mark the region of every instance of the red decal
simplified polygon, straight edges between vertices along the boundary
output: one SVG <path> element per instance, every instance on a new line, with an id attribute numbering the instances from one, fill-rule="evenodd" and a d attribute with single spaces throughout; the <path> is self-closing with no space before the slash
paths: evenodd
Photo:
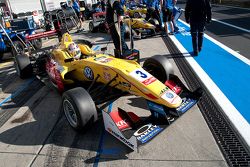
<path id="1" fill-rule="evenodd" d="M 122 117 L 122 113 L 121 115 L 118 111 L 112 111 L 110 114 L 111 117 L 117 126 L 120 130 L 123 130 L 131 128 L 131 123 L 126 120 L 126 119 Z"/>
<path id="2" fill-rule="evenodd" d="M 147 94 L 145 95 L 152 99 L 158 99 L 158 98 L 151 94 Z"/>
<path id="3" fill-rule="evenodd" d="M 151 78 L 145 80 L 142 82 L 144 85 L 148 85 L 154 82 L 155 80 L 156 82 L 156 78 L 152 76 L 153 77 L 149 77 Z"/>

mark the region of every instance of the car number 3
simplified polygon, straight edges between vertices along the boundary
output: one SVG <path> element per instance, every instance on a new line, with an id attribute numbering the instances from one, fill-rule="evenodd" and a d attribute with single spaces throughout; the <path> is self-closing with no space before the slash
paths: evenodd
<path id="1" fill-rule="evenodd" d="M 139 75 L 140 75 L 141 78 L 147 78 L 147 75 L 144 73 L 138 70 L 135 72 L 135 73 Z"/>

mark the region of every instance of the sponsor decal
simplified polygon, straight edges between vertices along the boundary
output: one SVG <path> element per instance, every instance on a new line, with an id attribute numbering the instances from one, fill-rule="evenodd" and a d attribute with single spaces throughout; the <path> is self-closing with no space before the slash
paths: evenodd
<path id="1" fill-rule="evenodd" d="M 174 104 L 179 100 L 180 100 L 182 99 L 178 97 L 180 96 L 178 96 L 171 90 L 169 90 L 165 92 L 161 97 L 168 102 L 172 104 Z"/>
<path id="2" fill-rule="evenodd" d="M 110 81 L 111 79 L 111 75 L 109 73 L 105 72 L 103 72 L 104 78 L 105 80 Z"/>
<path id="3" fill-rule="evenodd" d="M 106 59 L 106 56 L 102 56 L 94 59 L 96 61 L 100 61 Z"/>
<path id="4" fill-rule="evenodd" d="M 107 63 L 113 60 L 113 58 L 106 58 L 106 59 L 99 61 L 102 63 Z"/>
<path id="5" fill-rule="evenodd" d="M 168 87 L 166 87 L 160 91 L 160 95 L 164 93 L 168 90 Z"/>
<path id="6" fill-rule="evenodd" d="M 122 120 L 121 120 L 117 122 L 116 121 L 116 125 L 117 125 L 119 129 L 127 128 L 129 126 L 126 121 L 126 119 Z"/>
<path id="7" fill-rule="evenodd" d="M 173 93 L 169 92 L 167 92 L 166 95 L 166 97 L 170 99 L 174 97 Z"/>
<path id="8" fill-rule="evenodd" d="M 134 135 L 137 139 L 138 140 L 142 142 L 143 143 L 145 143 L 151 139 L 155 136 L 162 131 L 163 128 L 158 127 L 160 126 L 149 124 L 143 126 L 135 132 Z"/>
<path id="9" fill-rule="evenodd" d="M 117 126 L 119 130 L 123 130 L 126 129 L 131 128 L 130 122 L 129 122 L 124 118 L 123 114 L 122 114 L 118 112 L 114 111 L 115 112 L 111 112 L 110 115 L 112 119 Z"/>
<path id="10" fill-rule="evenodd" d="M 193 105 L 198 101 L 193 99 L 187 98 L 189 99 L 183 98 L 182 101 L 183 101 L 181 105 L 180 106 L 176 108 L 176 110 L 181 112 L 184 113 L 185 112 L 193 106 Z"/>
<path id="11" fill-rule="evenodd" d="M 135 78 L 135 79 L 139 81 L 145 85 L 148 85 L 152 83 L 157 80 L 157 79 L 150 74 L 148 72 L 141 68 L 140 68 L 138 69 L 137 69 L 131 72 L 130 75 Z"/>
<path id="12" fill-rule="evenodd" d="M 126 139 L 122 136 L 115 132 L 110 128 L 108 128 L 108 132 L 109 132 L 120 140 L 127 145 L 132 148 L 134 148 L 134 144 L 133 144 Z"/>
<path id="13" fill-rule="evenodd" d="M 142 82 L 144 85 L 148 85 L 154 82 L 155 80 L 156 82 L 156 78 L 152 76 L 153 77 L 149 77 L 151 78 L 145 80 Z"/>
<path id="14" fill-rule="evenodd" d="M 92 80 L 94 79 L 94 74 L 91 68 L 87 66 L 84 68 L 84 74 L 87 79 Z"/>

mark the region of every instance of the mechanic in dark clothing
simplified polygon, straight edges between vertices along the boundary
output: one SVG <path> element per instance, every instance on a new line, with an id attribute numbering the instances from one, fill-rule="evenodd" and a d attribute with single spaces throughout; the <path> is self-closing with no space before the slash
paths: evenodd
<path id="1" fill-rule="evenodd" d="M 128 47 L 125 41 L 125 25 L 123 22 L 124 10 L 119 0 L 108 0 L 106 10 L 106 20 L 109 26 L 110 32 L 115 48 L 119 53 L 124 54 L 128 49 Z M 120 24 L 120 30 L 118 28 L 118 21 Z M 120 36 L 119 35 L 118 31 L 120 31 Z M 119 47 L 121 46 L 122 48 Z M 117 53 L 116 56 L 117 58 Z M 122 49 L 122 53 L 121 51 Z"/>
<path id="2" fill-rule="evenodd" d="M 211 8 L 210 1 L 208 0 L 187 0 L 185 10 L 185 18 L 187 23 L 190 23 L 192 40 L 193 49 L 193 53 L 196 57 L 198 54 L 198 52 L 200 52 L 202 48 L 203 38 L 205 28 L 205 24 L 211 22 Z"/>
<path id="3" fill-rule="evenodd" d="M 159 5 L 160 5 L 159 1 L 161 0 L 146 0 L 145 3 L 146 3 L 147 11 L 145 20 L 147 20 L 147 21 L 151 18 L 153 18 L 157 20 L 161 28 L 162 22 L 160 16 L 160 10 Z"/>

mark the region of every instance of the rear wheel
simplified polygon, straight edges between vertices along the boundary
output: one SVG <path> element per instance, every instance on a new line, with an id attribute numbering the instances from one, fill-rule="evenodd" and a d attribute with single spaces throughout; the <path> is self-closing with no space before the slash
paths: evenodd
<path id="1" fill-rule="evenodd" d="M 169 76 L 172 74 L 174 74 L 172 65 L 167 58 L 161 55 L 156 55 L 146 60 L 143 65 L 143 68 L 159 80 L 163 83 L 165 83 L 166 80 L 169 80 Z"/>
<path id="2" fill-rule="evenodd" d="M 19 77 L 23 79 L 32 76 L 33 72 L 32 64 L 31 63 L 29 58 L 26 54 L 22 53 L 20 54 L 15 55 L 14 60 L 15 60 L 14 63 L 15 68 L 17 73 Z"/>
<path id="3" fill-rule="evenodd" d="M 42 39 L 34 39 L 36 40 L 32 40 L 31 43 L 34 47 L 36 49 L 41 49 L 42 47 Z"/>
<path id="4" fill-rule="evenodd" d="M 97 112 L 95 104 L 88 92 L 83 88 L 79 87 L 66 91 L 63 95 L 62 102 L 64 112 L 67 119 L 70 125 L 76 130 L 85 130 L 94 123 L 97 119 Z"/>
<path id="5" fill-rule="evenodd" d="M 90 32 L 95 33 L 93 32 L 97 32 L 97 28 L 94 24 L 92 20 L 89 24 L 89 28 Z"/>

